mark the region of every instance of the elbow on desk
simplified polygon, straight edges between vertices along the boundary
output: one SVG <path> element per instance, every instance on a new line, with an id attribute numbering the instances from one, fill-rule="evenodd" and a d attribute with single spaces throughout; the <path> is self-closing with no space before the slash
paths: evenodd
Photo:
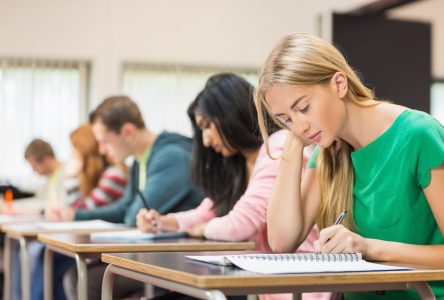
<path id="1" fill-rule="evenodd" d="M 295 252 L 298 247 L 299 243 L 298 244 L 298 239 L 290 238 L 289 237 L 288 233 L 284 232 L 280 234 L 268 235 L 268 242 L 271 249 L 274 253 L 291 253 Z"/>

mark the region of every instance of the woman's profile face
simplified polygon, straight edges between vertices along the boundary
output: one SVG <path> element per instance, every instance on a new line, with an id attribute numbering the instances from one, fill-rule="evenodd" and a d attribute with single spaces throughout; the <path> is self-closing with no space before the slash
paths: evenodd
<path id="1" fill-rule="evenodd" d="M 338 95 L 336 87 L 331 85 L 323 86 L 319 85 L 311 86 L 273 86 L 266 95 L 266 100 L 272 111 L 275 116 L 281 119 L 284 124 L 307 144 L 316 144 L 323 148 L 330 146 L 338 136 L 344 126 L 345 114 L 345 109 L 344 102 Z"/>
<path id="2" fill-rule="evenodd" d="M 66 168 L 66 172 L 68 176 L 78 176 L 82 170 L 84 165 L 84 160 L 79 150 L 74 147 L 72 147 L 71 155 L 71 159 L 67 162 Z"/>
<path id="3" fill-rule="evenodd" d="M 197 126 L 201 130 L 202 134 L 202 138 L 203 144 L 206 148 L 212 148 L 216 152 L 226 157 L 230 157 L 238 152 L 230 146 L 225 143 L 214 122 L 206 120 L 200 113 L 195 113 L 195 122 Z"/>

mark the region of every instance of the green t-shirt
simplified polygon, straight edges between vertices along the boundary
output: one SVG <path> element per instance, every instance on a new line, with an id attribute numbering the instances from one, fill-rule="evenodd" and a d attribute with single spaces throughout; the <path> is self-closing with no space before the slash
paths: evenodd
<path id="1" fill-rule="evenodd" d="M 354 202 L 353 207 L 353 215 L 357 228 L 357 233 L 363 237 L 421 245 L 444 244 L 444 240 L 423 191 L 430 184 L 430 170 L 440 166 L 444 161 L 444 129 L 443 125 L 426 113 L 413 110 L 407 110 L 400 114 L 390 127 L 372 142 L 364 147 L 351 153 L 355 179 L 353 189 Z M 377 296 L 375 292 L 359 293 L 346 293 L 346 299 L 419 299 L 419 295 L 414 291 L 388 291 L 382 296 Z M 437 299 L 444 299 L 444 281 L 429 283 Z M 316 160 L 320 150 L 318 146 L 313 153 L 307 167 L 316 168 Z"/>
<path id="2" fill-rule="evenodd" d="M 139 177 L 138 187 L 140 191 L 143 191 L 145 188 L 147 177 L 147 171 L 145 167 L 143 166 L 146 166 L 151 154 L 152 146 L 152 144 L 148 146 L 144 152 L 140 157 L 136 158 L 139 164 Z"/>

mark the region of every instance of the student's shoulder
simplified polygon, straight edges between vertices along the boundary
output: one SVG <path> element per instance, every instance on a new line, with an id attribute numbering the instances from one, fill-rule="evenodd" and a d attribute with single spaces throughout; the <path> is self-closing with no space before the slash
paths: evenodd
<path id="1" fill-rule="evenodd" d="M 440 135 L 440 136 L 444 135 L 444 129 L 443 125 L 436 119 L 430 115 L 424 112 L 415 110 L 405 110 L 400 117 L 403 117 L 404 119 L 402 123 L 402 129 L 406 134 L 405 138 L 412 140 L 417 140 L 424 137 Z"/>
<path id="2" fill-rule="evenodd" d="M 163 167 L 168 165 L 179 164 L 183 164 L 188 163 L 191 158 L 191 139 L 182 135 L 163 131 L 157 138 L 152 148 L 151 157 L 149 161 L 149 165 L 154 166 Z"/>
<path id="3" fill-rule="evenodd" d="M 160 134 L 159 134 L 153 146 L 152 154 L 156 153 L 157 154 L 167 154 L 171 155 L 171 154 L 184 152 L 189 153 L 191 152 L 191 138 L 182 135 L 177 133 L 167 132 L 169 131 L 164 131 Z"/>

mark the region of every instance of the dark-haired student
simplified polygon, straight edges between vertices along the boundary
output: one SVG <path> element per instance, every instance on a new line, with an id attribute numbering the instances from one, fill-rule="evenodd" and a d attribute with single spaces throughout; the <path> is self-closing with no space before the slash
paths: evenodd
<path id="1" fill-rule="evenodd" d="M 233 74 L 221 74 L 210 77 L 204 88 L 189 107 L 188 114 L 194 129 L 192 172 L 194 181 L 209 196 L 194 210 L 165 215 L 153 209 L 149 211 L 142 209 L 137 216 L 137 227 L 145 232 L 164 231 L 187 231 L 191 236 L 230 241 L 255 241 L 259 251 L 270 251 L 266 235 L 266 217 L 268 200 L 278 172 L 280 160 L 268 157 L 258 130 L 258 123 L 253 100 L 253 87 L 244 79 Z M 270 151 L 276 158 L 280 157 L 287 132 L 279 130 L 269 138 Z M 298 249 L 302 251 L 314 251 L 313 244 L 318 234 L 313 227 L 307 239 Z M 318 294 L 305 294 L 303 299 L 328 299 L 330 294 L 323 294 L 324 298 Z M 292 295 L 263 295 L 261 298 L 290 299 Z"/>
<path id="2" fill-rule="evenodd" d="M 82 220 L 99 219 L 116 223 L 124 223 L 129 226 L 135 226 L 137 212 L 144 206 L 142 196 L 147 201 L 147 205 L 163 213 L 176 212 L 190 209 L 199 205 L 203 198 L 202 193 L 195 188 L 191 181 L 190 174 L 191 148 L 191 139 L 175 133 L 165 132 L 158 134 L 151 131 L 146 127 L 140 111 L 136 103 L 126 96 L 114 96 L 106 99 L 89 115 L 94 135 L 99 143 L 101 153 L 122 161 L 131 155 L 136 158 L 129 174 L 128 184 L 121 199 L 105 207 L 99 207 L 89 210 L 76 210 L 65 207 L 52 207 L 48 213 L 55 219 L 64 220 Z M 88 266 L 88 299 L 101 299 L 101 282 L 106 265 L 99 263 Z M 143 284 L 118 276 L 115 286 L 115 295 L 120 298 L 127 296 L 137 289 L 143 289 Z M 64 282 L 66 295 L 69 299 L 77 299 L 75 268 L 66 274 Z"/>

